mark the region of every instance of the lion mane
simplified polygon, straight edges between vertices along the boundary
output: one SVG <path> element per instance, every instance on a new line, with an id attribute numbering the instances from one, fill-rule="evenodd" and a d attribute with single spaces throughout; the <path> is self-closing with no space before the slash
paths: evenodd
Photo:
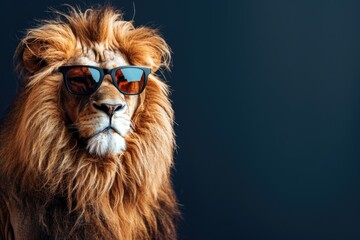
<path id="1" fill-rule="evenodd" d="M 19 45 L 15 55 L 18 70 L 24 78 L 23 85 L 2 124 L 0 132 L 0 238 L 11 239 L 42 239 L 176 239 L 175 222 L 179 215 L 171 180 L 171 169 L 173 165 L 173 153 L 175 145 L 173 127 L 174 116 L 169 97 L 169 87 L 154 74 L 150 75 L 145 91 L 139 97 L 140 101 L 132 119 L 132 130 L 126 137 L 126 149 L 121 155 L 108 155 L 100 159 L 96 156 L 90 155 L 69 129 L 66 123 L 62 102 L 61 89 L 63 85 L 62 75 L 56 70 L 74 56 L 79 54 L 79 45 L 91 47 L 102 42 L 105 48 L 118 50 L 125 55 L 131 65 L 150 66 L 153 73 L 160 68 L 168 69 L 170 62 L 170 49 L 157 30 L 147 27 L 134 27 L 133 23 L 122 19 L 122 13 L 109 6 L 89 9 L 84 11 L 70 7 L 68 13 L 56 12 L 54 19 L 43 21 L 38 27 L 28 30 L 26 35 Z"/>

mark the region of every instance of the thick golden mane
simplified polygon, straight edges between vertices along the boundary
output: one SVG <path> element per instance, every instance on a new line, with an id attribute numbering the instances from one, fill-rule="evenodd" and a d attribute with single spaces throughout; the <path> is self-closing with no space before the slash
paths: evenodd
<path id="1" fill-rule="evenodd" d="M 117 50 L 124 54 L 131 65 L 151 66 L 153 73 L 160 68 L 169 66 L 170 58 L 170 49 L 156 30 L 145 27 L 135 28 L 132 22 L 124 21 L 120 12 L 108 7 L 82 12 L 71 7 L 69 13 L 57 13 L 57 19 L 44 21 L 40 26 L 29 30 L 17 49 L 16 55 L 18 69 L 24 75 L 24 86 L 13 105 L 1 129 L 0 164 L 0 180 L 7 183 L 2 190 L 9 196 L 14 195 L 21 197 L 31 211 L 37 211 L 39 216 L 38 220 L 45 231 L 51 232 L 60 239 L 87 239 L 91 238 L 118 239 L 151 239 L 176 238 L 174 220 L 178 213 L 171 181 L 170 171 L 173 163 L 174 135 L 173 130 L 173 111 L 168 96 L 169 90 L 167 85 L 154 75 L 150 75 L 147 87 L 140 97 L 140 102 L 132 120 L 133 130 L 126 138 L 127 147 L 125 152 L 119 156 L 110 155 L 100 159 L 95 156 L 89 155 L 83 145 L 77 141 L 66 125 L 61 96 L 62 75 L 56 70 L 72 57 L 80 54 L 79 49 L 101 44 L 106 48 Z M 88 222 L 93 224 L 87 227 Z"/>

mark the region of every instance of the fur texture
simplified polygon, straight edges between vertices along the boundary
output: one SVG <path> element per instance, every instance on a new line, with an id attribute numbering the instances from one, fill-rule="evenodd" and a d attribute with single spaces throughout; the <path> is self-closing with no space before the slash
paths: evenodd
<path id="1" fill-rule="evenodd" d="M 141 94 L 131 120 L 132 130 L 125 136 L 126 148 L 121 154 L 111 154 L 100 156 L 90 154 L 84 145 L 68 127 L 62 94 L 64 89 L 62 76 L 57 69 L 71 60 L 84 54 L 84 49 L 94 49 L 96 63 L 101 61 L 103 52 L 98 48 L 119 52 L 125 57 L 130 65 L 150 66 L 153 72 L 162 67 L 168 68 L 170 60 L 170 49 L 156 30 L 145 27 L 135 28 L 132 22 L 124 21 L 120 12 L 110 7 L 89 9 L 84 12 L 69 7 L 69 13 L 57 13 L 56 20 L 46 20 L 38 27 L 29 30 L 17 49 L 16 56 L 19 71 L 24 77 L 24 84 L 1 128 L 0 163 L 0 201 L 2 205 L 0 211 L 0 237 L 9 238 L 17 235 L 18 227 L 11 226 L 14 212 L 20 212 L 33 223 L 33 233 L 38 232 L 43 239 L 176 239 L 175 220 L 179 214 L 170 176 L 173 163 L 174 136 L 173 129 L 173 111 L 168 97 L 169 91 L 168 86 L 155 75 L 151 74 L 145 91 Z"/>

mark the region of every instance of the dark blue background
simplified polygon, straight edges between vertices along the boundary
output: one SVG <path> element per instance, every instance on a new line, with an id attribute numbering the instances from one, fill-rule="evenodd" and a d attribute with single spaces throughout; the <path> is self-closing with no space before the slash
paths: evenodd
<path id="1" fill-rule="evenodd" d="M 279 1 L 260 0 L 256 1 L 179 1 L 158 0 L 154 1 L 136 1 L 135 24 L 159 27 L 173 51 L 173 71 L 166 77 L 173 90 L 172 98 L 176 114 L 177 151 L 174 180 L 184 219 L 179 228 L 179 239 L 360 239 L 360 32 L 360 1 L 291 1 L 287 0 Z M 60 8 L 61 1 L 45 1 L 11 1 L 2 3 L 0 56 L 2 65 L 0 108 L 2 116 L 16 92 L 17 81 L 12 62 L 12 55 L 25 29 L 36 25 L 35 19 L 46 17 L 48 7 Z M 133 17 L 132 1 L 113 1 L 112 4 L 126 11 L 125 20 Z M 85 6 L 87 2 L 66 1 Z"/>

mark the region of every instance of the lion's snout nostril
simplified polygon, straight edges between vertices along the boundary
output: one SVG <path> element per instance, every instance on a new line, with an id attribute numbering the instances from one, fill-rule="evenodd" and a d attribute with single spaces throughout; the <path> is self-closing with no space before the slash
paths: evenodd
<path id="1" fill-rule="evenodd" d="M 96 103 L 93 103 L 94 108 L 101 111 L 106 113 L 107 115 L 111 116 L 117 111 L 119 111 L 125 108 L 126 106 L 126 104 L 125 103 L 117 104 L 113 104 L 101 103 L 100 105 Z"/>

